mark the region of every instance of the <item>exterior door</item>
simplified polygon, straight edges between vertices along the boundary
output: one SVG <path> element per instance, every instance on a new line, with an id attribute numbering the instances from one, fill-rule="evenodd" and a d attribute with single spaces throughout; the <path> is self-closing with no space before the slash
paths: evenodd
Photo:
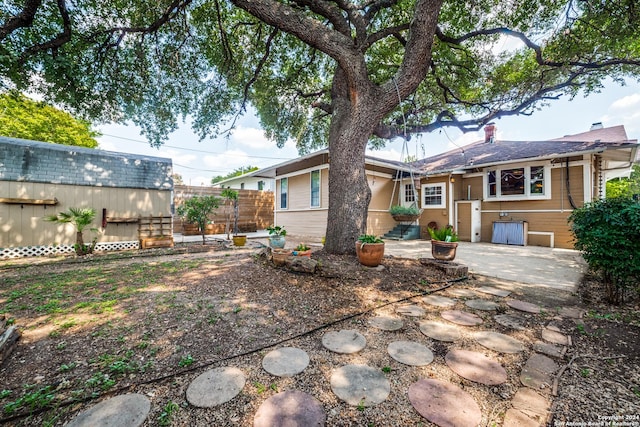
<path id="1" fill-rule="evenodd" d="M 458 236 L 461 241 L 480 242 L 481 240 L 481 203 L 478 199 L 471 201 L 455 201 L 455 212 Z"/>

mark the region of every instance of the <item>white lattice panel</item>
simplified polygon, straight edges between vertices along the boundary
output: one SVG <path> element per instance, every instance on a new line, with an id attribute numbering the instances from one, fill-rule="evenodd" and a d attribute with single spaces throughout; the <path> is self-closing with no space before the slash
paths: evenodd
<path id="1" fill-rule="evenodd" d="M 48 256 L 74 253 L 73 245 L 58 245 L 54 246 L 32 246 L 22 247 L 0 248 L 0 259 L 4 259 L 28 257 Z M 139 249 L 139 241 L 126 241 L 124 242 L 111 242 L 97 243 L 95 250 L 104 252 Z"/>

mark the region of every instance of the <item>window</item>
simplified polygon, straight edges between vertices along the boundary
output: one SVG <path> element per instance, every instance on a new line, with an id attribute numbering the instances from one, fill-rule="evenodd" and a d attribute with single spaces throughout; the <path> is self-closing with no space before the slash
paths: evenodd
<path id="1" fill-rule="evenodd" d="M 547 165 L 530 165 L 500 169 L 487 170 L 485 177 L 485 199 L 490 200 L 516 200 L 536 198 L 543 199 L 548 199 L 551 197 L 550 190 L 550 167 Z"/>
<path id="2" fill-rule="evenodd" d="M 258 189 L 259 191 L 263 191 L 265 186 L 265 182 L 263 181 L 258 181 L 257 186 L 258 184 Z"/>
<path id="3" fill-rule="evenodd" d="M 446 208 L 446 190 L 445 183 L 440 183 L 436 184 L 427 184 L 422 186 L 422 208 Z"/>
<path id="4" fill-rule="evenodd" d="M 280 181 L 280 209 L 287 209 L 288 205 L 288 178 L 282 178 Z"/>
<path id="5" fill-rule="evenodd" d="M 315 170 L 310 173 L 310 183 L 311 189 L 310 187 L 311 192 L 310 205 L 312 207 L 320 207 L 320 189 L 321 183 L 320 174 L 320 170 Z"/>
<path id="6" fill-rule="evenodd" d="M 415 202 L 415 194 L 413 190 L 413 185 L 409 184 L 405 184 L 405 202 L 410 203 Z"/>

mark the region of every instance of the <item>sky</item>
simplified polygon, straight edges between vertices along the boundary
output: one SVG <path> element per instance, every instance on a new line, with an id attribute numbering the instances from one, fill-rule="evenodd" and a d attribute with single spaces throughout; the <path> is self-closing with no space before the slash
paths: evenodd
<path id="1" fill-rule="evenodd" d="M 178 130 L 169 136 L 169 140 L 159 149 L 151 147 L 135 126 L 109 124 L 96 127 L 103 134 L 98 139 L 100 149 L 119 152 L 172 158 L 174 172 L 182 176 L 185 184 L 194 186 L 209 185 L 212 178 L 219 175 L 223 176 L 239 168 L 251 165 L 262 168 L 280 163 L 298 157 L 294 142 L 289 142 L 281 149 L 273 142 L 266 139 L 255 116 L 248 114 L 240 119 L 232 136 L 200 141 L 198 136 L 191 132 L 188 124 L 182 124 Z M 585 98 L 581 94 L 571 101 L 566 98 L 554 101 L 548 106 L 530 116 L 516 116 L 495 120 L 498 140 L 546 140 L 588 131 L 592 123 L 601 122 L 605 127 L 624 125 L 629 139 L 640 139 L 640 82 L 628 81 L 626 87 L 607 81 L 604 89 Z M 407 153 L 418 158 L 427 157 L 484 139 L 484 130 L 464 134 L 451 127 L 414 137 L 404 145 L 401 139 L 392 140 L 384 149 L 367 152 L 372 156 L 393 160 L 403 160 Z"/>

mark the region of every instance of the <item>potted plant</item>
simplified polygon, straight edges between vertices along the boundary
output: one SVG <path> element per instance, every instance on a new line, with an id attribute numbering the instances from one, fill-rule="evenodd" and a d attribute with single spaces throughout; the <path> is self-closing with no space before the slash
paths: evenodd
<path id="1" fill-rule="evenodd" d="M 269 246 L 273 248 L 278 248 L 282 249 L 285 245 L 285 237 L 287 233 L 284 226 L 271 225 L 266 229 L 270 235 L 269 240 Z"/>
<path id="2" fill-rule="evenodd" d="M 416 220 L 420 217 L 420 210 L 414 205 L 410 206 L 406 206 L 394 205 L 389 209 L 389 213 L 391 214 L 395 221 L 402 222 L 412 222 Z"/>
<path id="3" fill-rule="evenodd" d="M 458 244 L 458 236 L 451 225 L 448 225 L 440 229 L 428 228 L 428 232 L 431 237 L 432 257 L 436 259 L 446 261 L 450 261 L 454 259 L 456 255 L 456 251 Z"/>
<path id="4" fill-rule="evenodd" d="M 306 245 L 307 244 L 301 243 L 293 250 L 292 255 L 297 256 L 302 256 L 311 257 L 311 248 Z"/>
<path id="5" fill-rule="evenodd" d="M 381 262 L 384 255 L 384 241 L 378 236 L 367 234 L 361 234 L 355 244 L 356 246 L 356 252 L 359 262 L 365 266 L 374 267 L 378 266 Z"/>

